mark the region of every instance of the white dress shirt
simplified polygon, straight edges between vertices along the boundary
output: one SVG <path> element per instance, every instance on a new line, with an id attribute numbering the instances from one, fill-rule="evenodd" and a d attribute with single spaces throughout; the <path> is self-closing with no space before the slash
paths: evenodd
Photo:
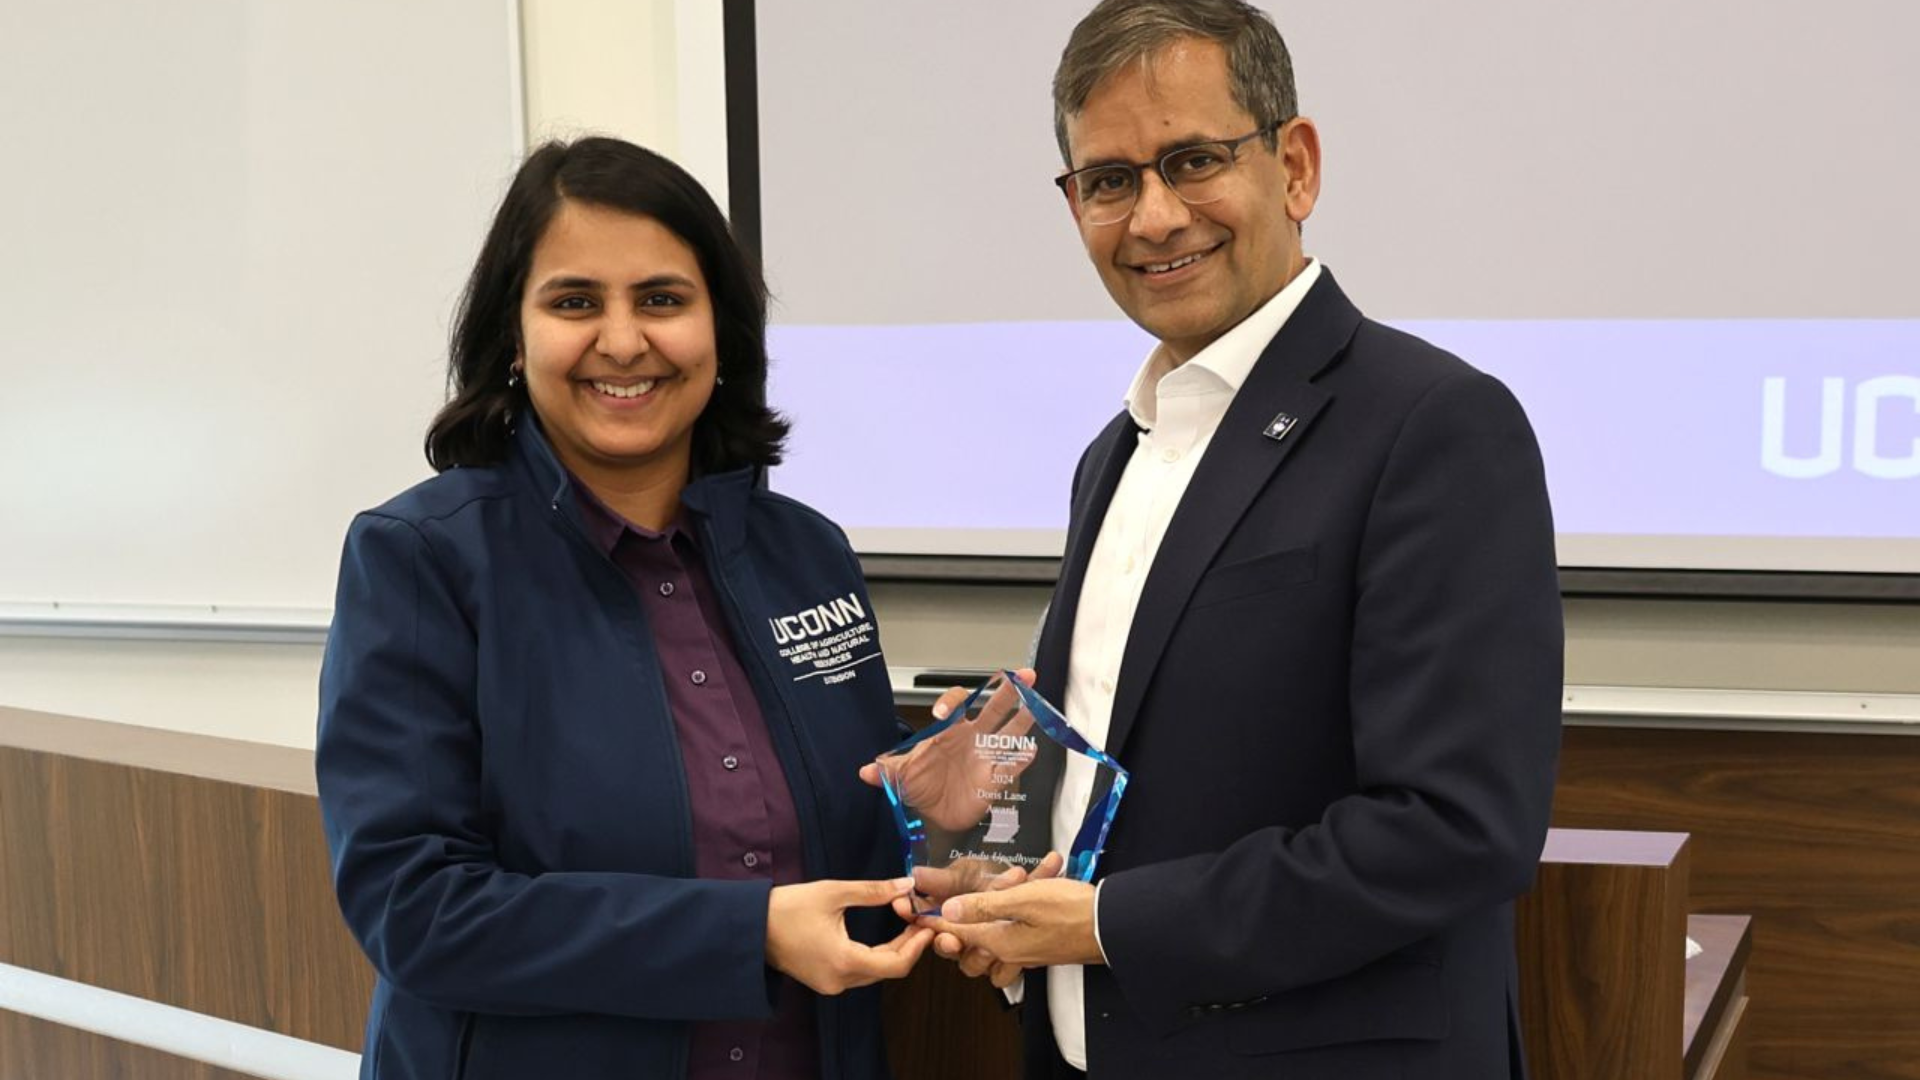
<path id="1" fill-rule="evenodd" d="M 1322 273 L 1317 259 L 1263 306 L 1183 364 L 1176 365 L 1163 344 L 1152 351 L 1133 380 L 1124 403 L 1141 431 L 1095 539 L 1074 619 L 1064 705 L 1067 721 L 1095 747 L 1105 748 L 1123 653 L 1142 589 L 1171 518 L 1228 407 L 1263 352 Z M 1084 968 L 1072 965 L 1049 968 L 1047 982 L 1048 1005 L 1057 1046 L 1068 1064 L 1086 1070 Z M 1052 834 L 1055 849 L 1067 852 L 1089 807 L 1094 777 L 1092 761 L 1070 754 L 1054 806 Z"/>

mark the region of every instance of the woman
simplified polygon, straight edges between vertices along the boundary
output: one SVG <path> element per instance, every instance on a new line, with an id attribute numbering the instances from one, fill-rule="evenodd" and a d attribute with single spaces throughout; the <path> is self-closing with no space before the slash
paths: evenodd
<path id="1" fill-rule="evenodd" d="M 763 489 L 763 470 L 778 460 L 787 425 L 765 405 L 765 290 L 707 193 L 677 165 L 626 142 L 595 138 L 543 146 L 522 166 L 491 227 L 458 314 L 450 364 L 453 398 L 430 426 L 426 455 L 441 474 L 354 520 L 347 539 L 323 674 L 316 771 L 342 912 L 379 974 L 363 1054 L 362 1077 L 884 1077 L 876 993 L 850 989 L 907 973 L 932 936 L 886 912 L 906 882 L 874 880 L 899 864 L 881 798 L 856 774 L 899 736 L 860 569 L 840 530 L 812 510 Z"/>

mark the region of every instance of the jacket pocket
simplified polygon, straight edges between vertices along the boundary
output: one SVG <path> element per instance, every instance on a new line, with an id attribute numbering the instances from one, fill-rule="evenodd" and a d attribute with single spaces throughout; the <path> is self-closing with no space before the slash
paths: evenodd
<path id="1" fill-rule="evenodd" d="M 1347 1044 L 1399 1040 L 1439 1040 L 1449 1035 L 1450 1023 L 1440 968 L 1429 964 L 1396 958 L 1368 966 L 1346 977 L 1276 995 L 1257 1005 L 1219 1015 L 1228 1048 L 1238 1055 L 1261 1055 Z"/>
<path id="2" fill-rule="evenodd" d="M 1312 581 L 1316 578 L 1317 546 L 1308 545 L 1259 555 L 1211 568 L 1201 577 L 1188 604 L 1189 610 L 1237 600 L 1248 599 Z"/>

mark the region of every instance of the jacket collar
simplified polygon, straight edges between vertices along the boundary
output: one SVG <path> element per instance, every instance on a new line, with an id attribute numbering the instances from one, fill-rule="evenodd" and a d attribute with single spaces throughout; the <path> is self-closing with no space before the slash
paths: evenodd
<path id="1" fill-rule="evenodd" d="M 745 542 L 747 506 L 755 490 L 764 486 L 763 470 L 751 467 L 695 477 L 682 492 L 681 503 L 714 546 L 710 554 L 729 556 Z M 536 419 L 530 413 L 515 424 L 510 451 L 510 464 L 534 494 L 546 502 L 552 511 L 562 515 L 583 535 L 590 535 L 572 491 L 574 479 L 561 464 Z"/>

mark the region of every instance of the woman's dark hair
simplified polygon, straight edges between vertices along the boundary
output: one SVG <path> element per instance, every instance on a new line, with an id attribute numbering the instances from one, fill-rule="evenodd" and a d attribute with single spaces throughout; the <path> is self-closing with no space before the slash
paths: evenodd
<path id="1" fill-rule="evenodd" d="M 712 296 L 720 383 L 693 427 L 692 464 L 696 475 L 779 463 L 789 424 L 765 403 L 768 360 L 766 349 L 767 292 L 759 270 L 735 242 L 725 217 L 702 186 L 682 168 L 656 153 L 617 139 L 594 137 L 542 144 L 521 166 L 498 210 L 458 306 L 450 344 L 448 401 L 431 423 L 425 441 L 426 458 L 435 470 L 500 463 L 506 456 L 513 424 L 531 408 L 524 382 L 511 384 L 511 367 L 521 348 L 520 308 L 535 246 L 566 199 L 645 216 L 659 221 L 694 250 Z"/>

